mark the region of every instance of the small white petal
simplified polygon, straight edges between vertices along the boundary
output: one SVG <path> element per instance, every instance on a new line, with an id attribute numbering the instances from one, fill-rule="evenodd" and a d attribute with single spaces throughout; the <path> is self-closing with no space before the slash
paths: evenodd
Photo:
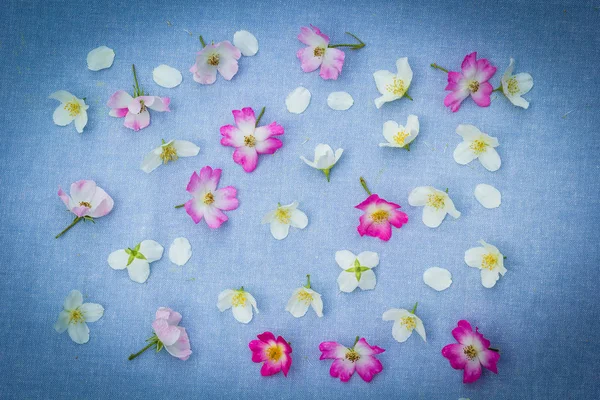
<path id="1" fill-rule="evenodd" d="M 480 154 L 478 158 L 481 163 L 487 170 L 492 172 L 496 171 L 500 168 L 501 164 L 501 160 L 499 155 L 495 149 L 490 146 L 484 153 Z"/>
<path id="2" fill-rule="evenodd" d="M 372 269 L 362 272 L 360 280 L 358 284 L 359 287 L 363 290 L 371 290 L 375 288 L 376 284 L 376 277 L 374 272 Z"/>
<path id="3" fill-rule="evenodd" d="M 354 263 L 357 257 L 353 253 L 348 250 L 340 250 L 335 253 L 335 259 L 337 264 L 343 269 L 348 269 L 354 266 Z"/>
<path id="4" fill-rule="evenodd" d="M 356 289 L 359 283 L 356 278 L 355 274 L 350 272 L 342 271 L 338 277 L 337 281 L 340 291 L 348 293 Z"/>
<path id="5" fill-rule="evenodd" d="M 323 317 L 323 302 L 320 294 L 316 292 L 313 291 L 312 296 L 313 294 L 313 300 L 311 303 L 311 305 L 318 317 Z"/>
<path id="6" fill-rule="evenodd" d="M 101 46 L 90 51 L 87 56 L 87 61 L 88 69 L 93 71 L 97 71 L 111 67 L 115 58 L 115 54 L 113 50 L 105 46 Z"/>
<path id="7" fill-rule="evenodd" d="M 423 281 L 429 286 L 437 291 L 442 291 L 448 288 L 452 283 L 452 276 L 450 272 L 446 269 L 438 267 L 432 267 L 423 272 Z"/>
<path id="8" fill-rule="evenodd" d="M 236 292 L 236 291 L 229 289 L 227 289 L 218 294 L 218 299 L 217 306 L 220 311 L 222 312 L 232 307 L 232 299 Z"/>
<path id="9" fill-rule="evenodd" d="M 255 36 L 251 33 L 245 30 L 235 32 L 233 39 L 233 43 L 235 47 L 237 47 L 244 56 L 254 56 L 258 51 L 258 42 Z"/>
<path id="10" fill-rule="evenodd" d="M 150 266 L 149 261 L 135 258 L 132 262 L 127 268 L 130 279 L 138 283 L 144 283 L 148 279 L 150 272 Z"/>
<path id="11" fill-rule="evenodd" d="M 270 224 L 270 230 L 273 237 L 278 240 L 282 240 L 286 238 L 288 236 L 289 232 L 290 225 L 288 224 L 284 224 L 280 222 L 277 220 L 272 220 Z"/>
<path id="12" fill-rule="evenodd" d="M 59 317 L 54 325 L 55 330 L 59 333 L 62 333 L 66 331 L 69 325 L 70 317 L 70 313 L 64 310 L 59 313 Z"/>
<path id="13" fill-rule="evenodd" d="M 67 103 L 74 100 L 77 100 L 77 98 L 69 92 L 64 90 L 58 90 L 60 91 L 53 92 L 49 97 L 50 99 L 54 99 L 59 101 L 62 103 Z"/>
<path id="14" fill-rule="evenodd" d="M 183 140 L 173 140 L 172 143 L 177 153 L 178 157 L 189 157 L 196 156 L 199 152 L 200 148 L 192 142 Z"/>
<path id="15" fill-rule="evenodd" d="M 232 312 L 235 319 L 239 322 L 246 324 L 250 322 L 253 318 L 252 305 L 248 302 L 247 301 L 245 306 L 238 306 L 232 307 Z"/>
<path id="16" fill-rule="evenodd" d="M 290 221 L 290 225 L 296 228 L 300 229 L 304 229 L 308 224 L 308 219 L 305 213 L 297 209 L 296 209 L 292 211 L 291 212 Z"/>
<path id="17" fill-rule="evenodd" d="M 394 338 L 397 342 L 402 343 L 406 341 L 412 334 L 412 330 L 407 329 L 405 325 L 401 324 L 399 321 L 395 321 L 393 325 L 392 330 L 392 334 Z"/>
<path id="18" fill-rule="evenodd" d="M 80 344 L 86 344 L 89 340 L 89 328 L 85 322 L 80 322 L 82 323 L 77 323 L 69 324 L 68 329 L 68 333 L 70 337 L 75 343 Z"/>
<path id="19" fill-rule="evenodd" d="M 182 75 L 180 71 L 174 68 L 164 64 L 161 64 L 153 70 L 153 79 L 155 83 L 162 87 L 169 88 L 173 88 L 178 86 L 182 81 Z"/>
<path id="20" fill-rule="evenodd" d="M 66 298 L 64 302 L 63 307 L 65 310 L 71 310 L 75 309 L 79 307 L 83 304 L 83 295 L 77 290 L 72 290 Z"/>
<path id="21" fill-rule="evenodd" d="M 107 261 L 110 267 L 116 270 L 126 269 L 127 263 L 130 255 L 126 253 L 124 249 L 123 249 L 112 252 L 109 256 Z"/>
<path id="22" fill-rule="evenodd" d="M 490 209 L 499 207 L 501 203 L 501 194 L 499 190 L 494 187 L 490 185 L 486 184 L 478 184 L 475 189 L 474 194 L 479 203 L 486 208 Z"/>
<path id="23" fill-rule="evenodd" d="M 98 320 L 103 316 L 104 312 L 104 308 L 100 304 L 92 303 L 85 303 L 79 308 L 86 322 L 94 322 Z"/>
<path id="24" fill-rule="evenodd" d="M 162 150 L 162 145 L 149 153 L 145 156 L 140 166 L 143 171 L 147 173 L 150 173 L 160 166 L 164 162 L 160 157 Z"/>
<path id="25" fill-rule="evenodd" d="M 487 288 L 491 288 L 494 287 L 500 276 L 499 272 L 496 270 L 481 269 L 481 277 L 482 285 Z"/>
<path id="26" fill-rule="evenodd" d="M 311 98 L 311 94 L 309 90 L 301 86 L 295 89 L 287 96 L 285 101 L 287 109 L 290 113 L 299 114 L 303 113 L 307 108 L 310 102 Z"/>
<path id="27" fill-rule="evenodd" d="M 361 266 L 372 268 L 376 267 L 379 263 L 379 257 L 378 253 L 370 251 L 365 251 L 358 254 L 357 258 Z"/>
<path id="28" fill-rule="evenodd" d="M 185 265 L 192 256 L 192 252 L 191 245 L 187 238 L 183 237 L 179 237 L 174 240 L 169 249 L 169 258 L 171 262 L 179 266 Z"/>
<path id="29" fill-rule="evenodd" d="M 329 94 L 327 99 L 327 103 L 330 108 L 334 110 L 339 110 L 341 111 L 349 109 L 354 104 L 354 100 L 350 94 L 346 92 L 333 92 Z"/>
<path id="30" fill-rule="evenodd" d="M 140 243 L 140 247 L 139 252 L 143 254 L 146 258 L 147 262 L 150 263 L 158 260 L 162 258 L 164 247 L 157 242 L 153 240 L 145 240 Z"/>
<path id="31" fill-rule="evenodd" d="M 304 316 L 308 310 L 310 304 L 303 300 L 299 300 L 298 293 L 304 291 L 304 288 L 299 288 L 294 292 L 288 301 L 286 308 L 286 311 L 290 312 L 295 318 L 299 318 Z"/>

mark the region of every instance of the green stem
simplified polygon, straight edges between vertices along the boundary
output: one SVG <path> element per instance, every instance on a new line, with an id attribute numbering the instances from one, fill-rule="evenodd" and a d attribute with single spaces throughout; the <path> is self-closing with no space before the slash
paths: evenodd
<path id="1" fill-rule="evenodd" d="M 405 92 L 404 97 L 407 97 L 409 100 L 413 101 L 413 99 L 410 95 L 409 96 L 407 92 L 406 94 Z"/>
<path id="2" fill-rule="evenodd" d="M 306 283 L 305 288 L 310 289 L 311 287 L 310 274 L 308 274 L 306 275 L 307 279 L 307 285 Z"/>
<path id="3" fill-rule="evenodd" d="M 431 63 L 433 64 L 430 64 L 432 68 L 438 69 L 446 73 L 450 72 L 448 70 L 448 69 L 442 67 L 435 63 Z"/>
<path id="4" fill-rule="evenodd" d="M 201 34 L 199 37 L 199 39 L 203 48 L 206 47 L 206 44 Z"/>
<path id="5" fill-rule="evenodd" d="M 500 85 L 500 86 L 494 89 L 493 91 L 502 91 L 503 87 L 502 89 L 502 85 Z"/>
<path id="6" fill-rule="evenodd" d="M 330 182 L 330 169 L 322 169 L 321 171 L 323 172 L 326 177 L 327 181 Z"/>
<path id="7" fill-rule="evenodd" d="M 360 337 L 358 336 L 356 336 L 355 341 L 353 347 L 355 346 L 360 339 Z"/>
<path id="8" fill-rule="evenodd" d="M 499 354 L 500 350 L 495 348 L 490 347 L 487 349 L 495 352 L 498 352 Z"/>
<path id="9" fill-rule="evenodd" d="M 68 226 L 61 232 L 57 235 L 55 237 L 56 239 L 63 235 L 65 233 L 78 223 L 80 221 L 84 218 L 82 217 L 76 217 L 70 225 Z"/>
<path id="10" fill-rule="evenodd" d="M 135 86 L 134 87 L 134 97 L 137 97 L 143 94 L 140 92 L 139 85 L 137 78 L 136 69 L 134 64 L 132 64 L 132 68 L 134 79 Z"/>
<path id="11" fill-rule="evenodd" d="M 255 126 L 257 127 L 261 119 L 264 114 L 265 110 L 265 106 L 264 108 L 263 106 L 256 120 Z"/>
<path id="12" fill-rule="evenodd" d="M 362 177 L 360 177 L 360 182 L 362 186 L 367 193 L 367 194 L 371 195 L 372 194 L 368 187 L 366 182 L 364 178 Z"/>
<path id="13" fill-rule="evenodd" d="M 416 302 L 412 310 L 411 311 L 412 314 L 415 314 L 416 308 L 417 310 L 418 302 Z"/>
<path id="14" fill-rule="evenodd" d="M 177 205 L 173 208 L 177 208 L 175 209 L 181 208 L 185 206 L 185 203 Z"/>
<path id="15" fill-rule="evenodd" d="M 348 47 L 353 50 L 357 50 L 362 48 L 366 46 L 366 44 L 356 36 L 349 32 L 345 33 L 349 35 L 356 39 L 359 43 L 360 44 L 331 44 L 327 46 L 330 48 Z"/>
<path id="16" fill-rule="evenodd" d="M 151 342 L 143 348 L 138 352 L 134 354 L 130 354 L 130 355 L 128 358 L 128 360 L 132 360 L 140 355 L 151 347 L 156 345 L 156 342 Z"/>

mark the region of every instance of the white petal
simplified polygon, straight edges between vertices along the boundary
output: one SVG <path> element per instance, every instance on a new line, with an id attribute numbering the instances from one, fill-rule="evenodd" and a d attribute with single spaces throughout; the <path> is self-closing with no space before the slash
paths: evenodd
<path id="1" fill-rule="evenodd" d="M 87 56 L 87 61 L 88 69 L 93 71 L 97 71 L 111 67 L 115 58 L 115 54 L 113 50 L 105 46 L 101 46 L 90 51 Z"/>
<path id="2" fill-rule="evenodd" d="M 533 86 L 533 79 L 531 75 L 527 73 L 519 73 L 514 76 L 518 83 L 519 87 L 519 94 L 521 95 L 525 94 L 529 92 Z"/>
<path id="3" fill-rule="evenodd" d="M 419 121 L 417 116 L 412 114 L 408 116 L 407 121 L 405 128 L 411 135 L 411 137 L 415 137 L 418 135 L 420 127 Z"/>
<path id="4" fill-rule="evenodd" d="M 295 318 L 299 318 L 304 316 L 308 310 L 309 306 L 305 301 L 301 301 L 298 296 L 298 292 L 305 290 L 301 288 L 295 291 L 288 301 L 286 308 L 286 311 L 290 312 Z"/>
<path id="5" fill-rule="evenodd" d="M 481 277 L 482 285 L 487 288 L 491 288 L 494 287 L 500 276 L 499 272 L 496 270 L 481 269 Z"/>
<path id="6" fill-rule="evenodd" d="M 173 140 L 172 142 L 173 146 L 177 153 L 178 157 L 190 157 L 198 155 L 200 148 L 195 144 L 189 141 L 183 140 Z"/>
<path id="7" fill-rule="evenodd" d="M 140 167 L 144 172 L 149 173 L 153 171 L 160 166 L 163 162 L 159 155 L 162 153 L 162 146 L 155 149 L 146 155 L 143 160 Z"/>
<path id="8" fill-rule="evenodd" d="M 361 266 L 372 268 L 376 267 L 379 263 L 379 257 L 378 253 L 370 251 L 365 251 L 358 254 L 357 258 Z"/>
<path id="9" fill-rule="evenodd" d="M 503 75 L 502 80 L 504 84 L 504 81 L 509 79 L 512 74 L 513 73 L 515 60 L 512 58 L 510 58 L 509 66 L 508 66 Z"/>
<path id="10" fill-rule="evenodd" d="M 387 85 L 392 83 L 396 75 L 389 71 L 385 70 L 378 70 L 373 75 L 378 91 L 384 96 L 390 94 L 386 88 Z M 376 101 L 376 105 L 379 109 L 384 102 L 394 100 L 392 99 L 388 100 L 382 100 L 382 104 L 377 106 L 377 99 Z"/>
<path id="11" fill-rule="evenodd" d="M 369 270 L 362 272 L 360 280 L 357 285 L 363 290 L 370 290 L 375 288 L 376 284 L 376 278 L 375 274 L 372 270 Z"/>
<path id="12" fill-rule="evenodd" d="M 492 172 L 496 171 L 500 168 L 501 164 L 501 160 L 499 155 L 494 148 L 488 147 L 484 153 L 480 154 L 478 158 L 481 163 L 487 170 Z"/>
<path id="13" fill-rule="evenodd" d="M 395 321 L 407 315 L 408 311 L 404 309 L 399 309 L 394 308 L 387 310 L 383 313 L 382 318 L 385 321 Z"/>
<path id="14" fill-rule="evenodd" d="M 334 164 L 338 162 L 341 157 L 344 151 L 344 149 L 340 148 L 336 150 L 335 149 L 334 157 L 335 155 L 335 160 Z"/>
<path id="15" fill-rule="evenodd" d="M 290 225 L 288 224 L 283 224 L 277 220 L 272 220 L 270 224 L 270 229 L 271 233 L 275 239 L 279 240 L 283 240 L 287 237 L 289 233 L 289 229 Z"/>
<path id="16" fill-rule="evenodd" d="M 422 322 L 419 317 L 414 316 L 414 317 L 416 320 L 416 325 L 415 329 L 417 332 L 426 343 L 426 334 L 424 326 Z"/>
<path id="17" fill-rule="evenodd" d="M 79 308 L 86 322 L 94 322 L 98 320 L 102 317 L 104 313 L 104 309 L 102 305 L 94 303 L 85 303 Z"/>
<path id="18" fill-rule="evenodd" d="M 74 117 L 70 115 L 70 112 L 66 109 L 64 104 L 60 104 L 55 110 L 53 114 L 53 120 L 56 125 L 61 126 L 65 126 L 71 123 L 74 119 Z"/>
<path id="19" fill-rule="evenodd" d="M 218 294 L 218 299 L 217 306 L 220 311 L 222 312 L 232 307 L 232 299 L 235 294 L 235 290 L 227 289 Z"/>
<path id="20" fill-rule="evenodd" d="M 78 133 L 82 133 L 84 129 L 87 124 L 88 120 L 87 112 L 84 110 L 82 110 L 79 115 L 76 116 L 74 120 L 75 122 L 75 127 Z"/>
<path id="21" fill-rule="evenodd" d="M 526 109 L 528 109 L 529 105 L 529 102 L 523 98 L 519 96 L 514 96 L 508 95 L 506 96 L 513 105 Z"/>
<path id="22" fill-rule="evenodd" d="M 192 256 L 192 250 L 191 245 L 187 238 L 183 237 L 179 237 L 174 240 L 169 249 L 169 258 L 171 262 L 179 266 L 185 265 Z"/>
<path id="23" fill-rule="evenodd" d="M 408 89 L 412 81 L 413 73 L 411 68 L 408 62 L 408 57 L 399 58 L 396 62 L 397 72 L 397 77 L 404 81 L 404 86 Z"/>
<path id="24" fill-rule="evenodd" d="M 458 144 L 453 153 L 453 157 L 456 162 L 461 165 L 465 165 L 469 163 L 477 157 L 470 147 L 472 142 L 463 141 Z"/>
<path id="25" fill-rule="evenodd" d="M 127 267 L 127 263 L 129 259 L 129 254 L 126 253 L 124 249 L 123 249 L 112 252 L 109 256 L 107 261 L 110 267 L 116 270 L 120 270 Z"/>
<path id="26" fill-rule="evenodd" d="M 437 291 L 442 291 L 448 288 L 452 283 L 452 276 L 450 272 L 446 269 L 438 267 L 432 267 L 423 272 L 423 279 L 424 283 Z"/>
<path id="27" fill-rule="evenodd" d="M 354 266 L 354 263 L 357 257 L 351 252 L 347 250 L 340 250 L 335 253 L 335 258 L 336 262 L 340 267 L 341 268 L 345 270 L 350 268 Z"/>
<path id="28" fill-rule="evenodd" d="M 246 296 L 247 300 L 252 306 L 253 307 L 255 312 L 258 313 L 259 313 L 259 311 L 257 307 L 257 303 L 254 297 L 248 292 L 244 292 Z"/>
<path id="29" fill-rule="evenodd" d="M 431 228 L 436 228 L 440 226 L 445 217 L 447 213 L 444 209 L 437 209 L 429 206 L 425 206 L 423 210 L 422 219 L 423 223 L 427 226 Z"/>
<path id="30" fill-rule="evenodd" d="M 392 331 L 392 335 L 397 342 L 402 343 L 406 341 L 411 335 L 412 334 L 412 330 L 407 329 L 404 325 L 397 321 L 393 323 Z"/>
<path id="31" fill-rule="evenodd" d="M 252 310 L 252 305 L 248 302 L 247 301 L 245 306 L 240 306 L 232 307 L 232 312 L 235 319 L 240 322 L 245 324 L 249 323 L 252 319 L 253 315 Z"/>
<path id="32" fill-rule="evenodd" d="M 353 273 L 342 271 L 338 277 L 337 281 L 340 291 L 349 293 L 356 289 L 359 283 L 356 278 L 355 274 Z"/>
<path id="33" fill-rule="evenodd" d="M 258 51 L 258 42 L 255 36 L 246 30 L 236 31 L 233 38 L 233 45 L 239 49 L 243 56 L 254 56 Z"/>
<path id="34" fill-rule="evenodd" d="M 482 134 L 482 133 L 478 128 L 473 125 L 467 124 L 459 124 L 456 129 L 456 133 L 460 135 L 466 141 L 473 141 L 479 138 Z"/>
<path id="35" fill-rule="evenodd" d="M 54 99 L 59 101 L 64 104 L 72 101 L 77 100 L 77 98 L 69 92 L 64 90 L 58 90 L 60 91 L 53 92 L 49 97 L 50 99 Z"/>
<path id="36" fill-rule="evenodd" d="M 86 344 L 89 340 L 89 328 L 85 322 L 69 324 L 68 329 L 68 333 L 70 337 L 75 343 L 80 344 Z"/>
<path id="37" fill-rule="evenodd" d="M 286 98 L 285 102 L 287 110 L 291 113 L 300 114 L 304 112 L 307 108 L 310 102 L 311 98 L 311 94 L 309 90 L 304 87 L 300 86 L 293 90 Z"/>
<path id="38" fill-rule="evenodd" d="M 323 302 L 320 294 L 316 292 L 312 292 L 313 298 L 313 302 L 312 300 L 311 305 L 318 317 L 323 317 Z"/>
<path id="39" fill-rule="evenodd" d="M 501 203 L 501 193 L 494 187 L 490 185 L 486 184 L 478 184 L 475 189 L 474 194 L 478 202 L 483 206 L 488 209 L 495 208 L 499 207 Z"/>
<path id="40" fill-rule="evenodd" d="M 161 64 L 153 70 L 153 79 L 155 83 L 162 87 L 169 88 L 173 88 L 178 86 L 182 81 L 182 75 L 180 71 L 174 68 L 164 64 Z"/>
<path id="41" fill-rule="evenodd" d="M 341 91 L 343 92 L 334 92 L 330 93 L 327 99 L 327 103 L 330 108 L 334 110 L 347 110 L 355 103 L 352 97 L 349 93 Z"/>
<path id="42" fill-rule="evenodd" d="M 83 297 L 81 293 L 77 290 L 72 290 L 66 298 L 64 302 L 63 307 L 65 310 L 73 310 L 79 307 L 83 304 Z"/>
<path id="43" fill-rule="evenodd" d="M 394 137 L 398 132 L 400 129 L 399 125 L 395 121 L 389 120 L 390 121 L 386 121 L 383 125 L 383 135 L 386 140 L 390 143 L 396 146 L 400 146 L 395 142 Z"/>
<path id="44" fill-rule="evenodd" d="M 414 206 L 423 206 L 427 203 L 429 195 L 431 195 L 435 189 L 430 186 L 420 186 L 422 187 L 417 187 L 411 191 L 409 195 L 408 200 L 409 205 Z"/>
<path id="45" fill-rule="evenodd" d="M 482 261 L 483 257 L 488 251 L 483 247 L 476 247 L 470 249 L 466 251 L 464 259 L 466 264 L 471 267 L 476 268 L 481 268 Z"/>
<path id="46" fill-rule="evenodd" d="M 153 240 L 145 240 L 140 243 L 140 247 L 139 251 L 145 256 L 148 263 L 156 261 L 162 258 L 164 248 L 160 244 Z"/>
<path id="47" fill-rule="evenodd" d="M 322 169 L 328 167 L 332 166 L 335 162 L 335 156 L 332 148 L 327 144 L 319 143 L 315 148 L 315 153 L 314 158 L 317 163 L 317 167 Z"/>
<path id="48" fill-rule="evenodd" d="M 456 209 L 454 204 L 452 200 L 451 200 L 449 196 L 446 196 L 445 205 L 444 210 L 455 219 L 459 218 L 461 216 L 461 212 L 460 212 Z"/>
<path id="49" fill-rule="evenodd" d="M 70 313 L 64 310 L 59 313 L 59 316 L 55 324 L 54 323 L 54 328 L 58 333 L 62 333 L 66 331 L 69 325 L 70 317 Z"/>
<path id="50" fill-rule="evenodd" d="M 127 268 L 130 279 L 138 283 L 144 283 L 148 279 L 150 272 L 150 266 L 148 261 L 136 258 L 135 258 L 131 264 Z"/>
<path id="51" fill-rule="evenodd" d="M 307 159 L 303 156 L 301 156 L 300 159 L 305 162 L 305 163 L 313 168 L 317 168 L 317 164 L 314 162 Z"/>
<path id="52" fill-rule="evenodd" d="M 305 213 L 297 209 L 296 209 L 291 212 L 290 221 L 291 226 L 292 226 L 299 229 L 304 229 L 308 224 L 308 219 Z"/>

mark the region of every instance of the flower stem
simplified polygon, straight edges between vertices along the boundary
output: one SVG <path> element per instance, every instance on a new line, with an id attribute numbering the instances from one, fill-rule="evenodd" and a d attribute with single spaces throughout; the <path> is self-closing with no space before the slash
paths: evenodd
<path id="1" fill-rule="evenodd" d="M 311 287 L 310 274 L 308 274 L 306 275 L 307 279 L 307 285 L 306 283 L 305 288 L 310 289 Z"/>
<path id="2" fill-rule="evenodd" d="M 154 342 L 151 342 L 143 348 L 138 352 L 134 354 L 130 354 L 130 355 L 128 358 L 128 360 L 132 360 L 140 355 L 147 350 L 153 346 L 154 346 L 158 343 Z"/>
<path id="3" fill-rule="evenodd" d="M 55 237 L 56 239 L 63 235 L 65 233 L 78 223 L 80 221 L 84 218 L 82 217 L 76 217 L 70 225 L 68 226 L 61 232 L 57 235 Z"/>
<path id="4" fill-rule="evenodd" d="M 323 172 L 326 177 L 327 181 L 330 182 L 330 169 L 322 169 L 321 171 Z"/>
<path id="5" fill-rule="evenodd" d="M 362 177 L 360 177 L 360 182 L 362 186 L 367 193 L 367 194 L 371 195 L 372 194 L 368 187 L 366 182 L 364 178 Z"/>
<path id="6" fill-rule="evenodd" d="M 499 354 L 500 350 L 495 348 L 489 347 L 488 350 L 496 352 L 498 352 Z"/>
<path id="7" fill-rule="evenodd" d="M 409 96 L 407 92 L 406 94 L 405 92 L 404 97 L 407 97 L 409 100 L 413 101 L 413 99 L 410 95 Z"/>
<path id="8" fill-rule="evenodd" d="M 134 97 L 138 97 L 139 96 L 143 94 L 140 91 L 139 84 L 137 78 L 136 69 L 134 64 L 132 64 L 132 68 L 134 79 L 134 84 L 135 82 L 134 89 Z"/>
<path id="9" fill-rule="evenodd" d="M 417 310 L 418 302 L 416 302 L 412 310 L 411 311 L 412 314 L 415 314 L 416 308 Z"/>
<path id="10" fill-rule="evenodd" d="M 366 46 L 366 44 L 356 36 L 349 32 L 345 33 L 351 36 L 359 42 L 359 44 L 332 44 L 328 45 L 329 48 L 348 47 L 353 50 L 357 50 L 362 48 Z"/>
<path id="11" fill-rule="evenodd" d="M 438 69 L 446 73 L 450 72 L 448 70 L 448 69 L 442 67 L 435 63 L 431 63 L 433 64 L 430 64 L 432 68 Z"/>
<path id="12" fill-rule="evenodd" d="M 264 108 L 263 106 L 256 120 L 255 126 L 257 127 L 261 119 L 264 114 L 265 110 L 265 106 Z"/>
<path id="13" fill-rule="evenodd" d="M 360 336 L 356 336 L 355 341 L 353 347 L 357 344 L 360 339 Z"/>
<path id="14" fill-rule="evenodd" d="M 199 37 L 199 39 L 203 48 L 206 47 L 206 44 L 201 34 Z"/>
<path id="15" fill-rule="evenodd" d="M 181 208 L 185 206 L 185 203 L 182 203 L 184 204 L 180 204 L 173 207 L 177 209 L 180 208 Z"/>
<path id="16" fill-rule="evenodd" d="M 494 89 L 493 91 L 502 91 L 503 87 L 502 89 L 502 85 L 500 85 L 500 86 Z"/>

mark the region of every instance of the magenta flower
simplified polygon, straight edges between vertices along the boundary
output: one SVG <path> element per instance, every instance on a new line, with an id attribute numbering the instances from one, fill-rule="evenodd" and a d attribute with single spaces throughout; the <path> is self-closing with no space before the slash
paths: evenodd
<path id="1" fill-rule="evenodd" d="M 257 120 L 253 108 L 247 107 L 240 110 L 234 110 L 232 111 L 237 127 L 232 125 L 225 125 L 220 128 L 221 137 L 221 145 L 234 147 L 233 159 L 235 163 L 241 165 L 246 172 L 251 172 L 256 169 L 259 154 L 273 154 L 283 145 L 280 139 L 273 137 L 284 134 L 284 128 L 275 122 L 268 125 L 259 127 L 257 126 L 264 112 L 265 108 L 262 109 Z"/>
<path id="2" fill-rule="evenodd" d="M 194 197 L 187 202 L 175 207 L 178 208 L 183 207 L 197 225 L 204 218 L 210 228 L 218 228 L 229 218 L 222 212 L 233 210 L 238 207 L 240 201 L 236 198 L 237 190 L 232 186 L 228 186 L 217 190 L 222 170 L 220 169 L 212 169 L 209 165 L 201 169 L 200 174 L 194 172 L 191 177 L 186 189 Z"/>
<path id="3" fill-rule="evenodd" d="M 157 353 L 164 347 L 172 356 L 184 361 L 187 360 L 192 353 L 188 336 L 185 328 L 178 326 L 182 318 L 181 314 L 169 308 L 161 307 L 156 312 L 156 318 L 152 325 L 154 333 L 147 341 L 149 343 L 144 348 L 137 353 L 130 355 L 128 359 L 132 360 L 147 350 L 152 347 L 156 347 Z"/>
<path id="4" fill-rule="evenodd" d="M 68 210 L 75 214 L 75 218 L 71 224 L 55 237 L 58 238 L 76 224 L 82 220 L 94 221 L 93 219 L 107 215 L 112 209 L 114 205 L 114 201 L 102 188 L 98 187 L 94 181 L 90 180 L 80 180 L 71 184 L 69 197 L 59 186 L 58 195 L 66 206 Z"/>
<path id="5" fill-rule="evenodd" d="M 134 93 L 133 97 L 128 93 L 122 90 L 115 92 L 107 102 L 107 106 L 111 108 L 109 115 L 114 117 L 121 118 L 125 117 L 124 126 L 137 131 L 146 127 L 150 124 L 150 114 L 148 108 L 158 112 L 169 111 L 170 98 L 167 97 L 149 96 L 140 89 L 137 79 L 135 67 L 133 65 L 134 83 Z"/>
<path id="6" fill-rule="evenodd" d="M 374 356 L 384 352 L 385 350 L 377 346 L 370 346 L 365 339 L 357 337 L 354 345 L 351 349 L 335 342 L 322 342 L 319 346 L 321 353 L 320 360 L 329 359 L 334 359 L 330 369 L 330 375 L 335 378 L 339 378 L 342 382 L 348 382 L 355 370 L 364 381 L 370 382 L 376 374 L 382 372 L 383 368 L 382 363 Z"/>
<path id="7" fill-rule="evenodd" d="M 260 372 L 262 376 L 268 376 L 276 374 L 282 371 L 286 378 L 292 363 L 291 353 L 293 352 L 291 346 L 280 336 L 276 339 L 273 333 L 269 332 L 265 332 L 257 336 L 258 340 L 253 340 L 249 343 L 249 347 L 252 352 L 252 361 L 256 363 L 263 363 L 262 367 Z"/>
<path id="8" fill-rule="evenodd" d="M 452 334 L 459 344 L 447 344 L 442 350 L 442 355 L 448 359 L 453 369 L 464 369 L 463 383 L 471 383 L 477 381 L 481 375 L 483 366 L 494 373 L 498 374 L 497 367 L 497 363 L 501 357 L 498 350 L 490 348 L 490 342 L 479 332 L 477 327 L 474 333 L 469 322 L 465 320 L 460 320 L 457 327 L 452 330 Z"/>
<path id="9" fill-rule="evenodd" d="M 304 72 L 311 72 L 320 67 L 320 76 L 324 79 L 337 79 L 342 70 L 345 58 L 345 53 L 339 49 L 329 47 L 330 40 L 328 36 L 322 33 L 318 28 L 311 25 L 310 28 L 306 27 L 301 27 L 301 32 L 298 36 L 298 39 L 309 47 L 298 50 L 297 57 L 301 63 L 301 67 Z"/>
<path id="10" fill-rule="evenodd" d="M 216 80 L 217 70 L 225 80 L 231 80 L 238 71 L 238 60 L 241 56 L 240 50 L 227 41 L 206 45 L 200 35 L 200 40 L 204 48 L 197 53 L 195 64 L 189 69 L 193 74 L 193 79 L 200 84 L 213 84 Z"/>
<path id="11" fill-rule="evenodd" d="M 476 59 L 477 53 L 473 52 L 465 57 L 462 63 L 461 68 L 462 72 L 448 71 L 448 84 L 445 89 L 452 92 L 448 94 L 444 100 L 444 105 L 450 108 L 452 112 L 458 111 L 462 102 L 470 95 L 478 106 L 483 107 L 488 107 L 491 102 L 490 96 L 493 91 L 493 87 L 488 81 L 496 73 L 496 67 L 492 66 L 487 59 Z"/>

